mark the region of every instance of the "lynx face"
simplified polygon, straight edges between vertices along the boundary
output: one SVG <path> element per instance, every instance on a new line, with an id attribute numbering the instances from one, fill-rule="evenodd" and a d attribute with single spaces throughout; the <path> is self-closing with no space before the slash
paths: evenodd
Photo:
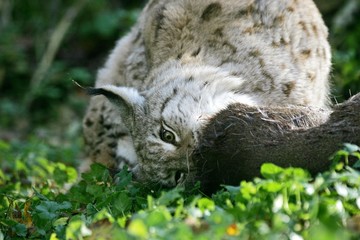
<path id="1" fill-rule="evenodd" d="M 186 175 L 195 170 L 190 157 L 196 143 L 201 127 L 206 123 L 208 118 L 231 103 L 236 102 L 242 102 L 252 106 L 255 102 L 247 95 L 237 92 L 241 84 L 241 79 L 231 77 L 215 68 L 209 67 L 191 66 L 185 67 L 174 64 L 172 68 L 153 74 L 159 84 L 152 87 L 147 91 L 141 92 L 131 88 L 109 85 L 98 88 L 90 89 L 90 93 L 96 95 L 101 94 L 105 96 L 114 104 L 125 124 L 130 131 L 137 156 L 137 164 L 133 171 L 137 180 L 158 183 L 167 186 L 173 186 L 186 180 Z"/>

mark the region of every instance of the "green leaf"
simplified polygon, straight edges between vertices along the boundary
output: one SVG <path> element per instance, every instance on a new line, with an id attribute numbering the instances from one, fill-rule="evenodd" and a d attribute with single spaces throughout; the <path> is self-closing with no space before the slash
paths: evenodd
<path id="1" fill-rule="evenodd" d="M 33 188 L 33 190 L 36 196 L 40 199 L 44 201 L 49 201 L 49 199 L 39 192 L 38 193 L 37 189 Z"/>
<path id="2" fill-rule="evenodd" d="M 284 187 L 283 183 L 279 182 L 276 182 L 272 181 L 270 182 L 264 182 L 261 186 L 264 190 L 271 193 L 275 193 L 280 191 L 280 190 L 284 188 Z"/>
<path id="3" fill-rule="evenodd" d="M 107 211 L 109 210 L 103 209 L 102 210 L 96 213 L 92 220 L 94 223 L 98 221 L 105 220 L 103 219 L 110 221 L 108 222 L 113 223 L 115 220 L 113 216 Z"/>
<path id="4" fill-rule="evenodd" d="M 76 182 L 78 178 L 78 174 L 76 169 L 72 167 L 67 166 L 66 168 L 66 172 L 68 179 L 68 183 L 74 183 Z"/>
<path id="5" fill-rule="evenodd" d="M 284 172 L 284 169 L 274 164 L 270 163 L 264 163 L 261 167 L 260 173 L 261 171 L 262 176 L 268 179 L 277 179 L 277 178 L 280 174 Z"/>
<path id="6" fill-rule="evenodd" d="M 60 203 L 52 201 L 44 201 L 39 204 L 39 205 L 35 207 L 35 211 L 37 214 L 37 216 L 44 220 L 48 220 L 50 221 L 54 220 L 59 216 L 59 212 L 62 211 L 71 209 L 72 206 L 70 202 L 64 202 Z"/>
<path id="7" fill-rule="evenodd" d="M 308 180 L 310 176 L 310 175 L 306 170 L 299 168 L 293 168 L 292 167 L 284 169 L 284 172 L 287 178 L 291 180 L 295 179 L 302 180 Z"/>
<path id="8" fill-rule="evenodd" d="M 170 213 L 169 212 L 165 207 L 161 207 L 161 208 L 156 209 L 153 211 L 147 216 L 145 221 L 147 226 L 151 226 L 149 227 L 156 226 L 163 226 L 167 224 L 172 218 Z"/>
<path id="9" fill-rule="evenodd" d="M 68 217 L 62 217 L 58 219 L 52 224 L 55 226 L 62 226 L 67 225 L 67 223 L 69 219 Z"/>
<path id="10" fill-rule="evenodd" d="M 63 170 L 58 167 L 56 167 L 53 174 L 54 174 L 54 179 L 59 185 L 63 185 L 68 182 L 68 177 L 67 172 Z"/>
<path id="11" fill-rule="evenodd" d="M 102 195 L 106 192 L 104 191 L 106 187 L 105 185 L 88 184 L 86 187 L 86 192 L 90 194 L 95 197 L 97 197 Z"/>
<path id="12" fill-rule="evenodd" d="M 180 192 L 183 192 L 184 189 L 182 188 L 175 188 L 171 190 L 166 192 L 162 192 L 160 197 L 161 198 L 157 199 L 158 205 L 164 205 L 166 206 L 178 199 L 181 198 Z"/>
<path id="13" fill-rule="evenodd" d="M 360 160 L 356 161 L 357 162 L 353 165 L 353 169 L 354 168 L 360 169 Z"/>
<path id="14" fill-rule="evenodd" d="M 147 239 L 149 235 L 147 227 L 143 220 L 139 219 L 135 219 L 131 221 L 128 227 L 128 232 L 132 235 L 141 239 Z"/>
<path id="15" fill-rule="evenodd" d="M 89 172 L 86 172 L 82 174 L 82 178 L 87 182 L 89 183 L 94 182 L 107 182 L 111 181 L 110 175 L 108 169 L 103 165 L 97 163 L 93 163 L 95 164 L 92 164 L 90 168 L 91 168 Z"/>
<path id="16" fill-rule="evenodd" d="M 212 211 L 215 210 L 215 205 L 214 201 L 211 200 L 207 198 L 202 198 L 197 201 L 197 204 L 200 210 L 203 212 L 206 210 Z"/>
<path id="17" fill-rule="evenodd" d="M 85 237 L 90 236 L 92 232 L 91 231 L 85 224 L 85 221 L 79 216 L 75 216 L 75 217 L 71 219 L 67 227 L 66 228 L 66 238 L 67 240 L 78 239 L 83 239 L 83 237 Z"/>
<path id="18" fill-rule="evenodd" d="M 24 237 L 26 237 L 27 233 L 27 230 L 26 225 L 18 223 L 19 224 L 16 224 L 13 228 L 13 229 L 17 236 Z"/>
<path id="19" fill-rule="evenodd" d="M 54 179 L 58 184 L 62 186 L 63 185 L 66 183 L 72 183 L 76 181 L 77 177 L 77 172 L 73 167 L 69 167 L 62 163 L 56 163 L 55 167 L 53 171 Z"/>
<path id="20" fill-rule="evenodd" d="M 86 204 L 94 201 L 94 198 L 86 191 L 87 189 L 87 185 L 85 181 L 83 180 L 77 184 L 73 186 L 72 187 L 69 192 L 68 196 L 69 200 L 73 201 L 74 202 Z"/>
<path id="21" fill-rule="evenodd" d="M 115 179 L 116 177 L 118 180 L 117 187 L 116 185 L 117 190 L 121 190 L 123 189 L 131 183 L 132 179 L 132 174 L 128 169 L 126 165 L 119 173 L 115 175 Z"/>
<path id="22" fill-rule="evenodd" d="M 345 143 L 344 146 L 344 150 L 348 152 L 349 153 L 351 153 L 355 152 L 360 151 L 360 147 L 356 145 L 348 143 Z"/>
<path id="23" fill-rule="evenodd" d="M 250 182 L 242 181 L 240 185 L 240 194 L 241 198 L 248 199 L 246 200 L 251 200 L 253 195 L 255 195 L 257 193 L 257 189 L 254 183 Z"/>
<path id="24" fill-rule="evenodd" d="M 132 205 L 132 201 L 131 199 L 126 192 L 119 192 L 114 199 L 113 203 L 113 207 L 121 213 L 125 213 L 131 209 Z"/>
<path id="25" fill-rule="evenodd" d="M 238 194 L 240 192 L 240 188 L 239 186 L 235 186 L 223 185 L 224 188 L 229 192 L 233 194 Z"/>

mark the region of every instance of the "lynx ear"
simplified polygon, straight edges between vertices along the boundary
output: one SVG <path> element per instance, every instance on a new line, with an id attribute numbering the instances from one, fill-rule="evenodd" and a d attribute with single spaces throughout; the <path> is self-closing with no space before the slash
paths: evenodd
<path id="1" fill-rule="evenodd" d="M 126 123 L 129 123 L 129 120 L 132 120 L 135 113 L 140 110 L 143 110 L 145 102 L 145 98 L 139 94 L 139 93 L 136 89 L 127 87 L 118 87 L 111 85 L 107 85 L 97 88 L 87 88 L 88 95 L 104 95 L 108 99 L 116 106 L 117 106 L 121 113 L 121 116 Z"/>

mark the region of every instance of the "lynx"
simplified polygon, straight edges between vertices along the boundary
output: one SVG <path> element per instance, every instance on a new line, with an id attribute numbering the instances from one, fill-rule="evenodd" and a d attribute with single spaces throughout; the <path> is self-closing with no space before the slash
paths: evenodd
<path id="1" fill-rule="evenodd" d="M 168 187 L 183 183 L 194 169 L 191 154 L 198 141 L 202 129 L 213 115 L 233 103 L 240 103 L 252 106 L 282 106 L 299 105 L 325 108 L 329 107 L 329 83 L 328 78 L 331 59 L 330 48 L 327 39 L 328 31 L 314 3 L 309 0 L 150 0 L 129 34 L 119 40 L 104 66 L 99 70 L 95 87 L 88 90 L 93 96 L 83 122 L 86 150 L 91 161 L 102 163 L 116 171 L 126 163 L 138 181 L 159 183 Z"/>

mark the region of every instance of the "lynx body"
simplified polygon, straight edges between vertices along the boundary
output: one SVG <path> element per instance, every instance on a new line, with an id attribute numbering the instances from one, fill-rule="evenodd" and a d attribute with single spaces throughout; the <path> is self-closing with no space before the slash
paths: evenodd
<path id="1" fill-rule="evenodd" d="M 254 106 L 275 106 L 298 105 L 328 108 L 329 83 L 328 79 L 331 57 L 327 36 L 327 29 L 314 3 L 310 0 L 152 0 L 145 7 L 138 21 L 129 34 L 119 40 L 103 68 L 99 70 L 95 87 L 89 91 L 96 96 L 92 97 L 84 122 L 84 133 L 87 153 L 91 161 L 100 162 L 115 170 L 127 164 L 134 173 L 137 180 L 155 182 L 169 186 L 173 186 L 185 180 L 187 173 L 192 171 L 193 165 L 190 157 L 202 128 L 212 116 L 232 103 L 238 102 Z"/>

